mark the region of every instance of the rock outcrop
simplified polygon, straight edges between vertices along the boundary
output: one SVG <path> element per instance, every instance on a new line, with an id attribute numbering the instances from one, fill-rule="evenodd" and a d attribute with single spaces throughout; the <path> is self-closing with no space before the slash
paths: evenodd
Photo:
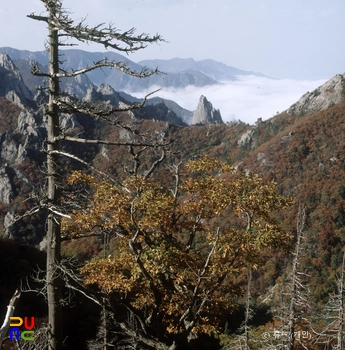
<path id="1" fill-rule="evenodd" d="M 100 86 L 96 87 L 97 86 L 91 84 L 88 88 L 86 94 L 84 98 L 84 100 L 88 102 L 97 101 L 101 101 L 111 105 L 118 105 L 120 101 L 124 100 L 122 99 L 121 99 L 118 93 L 109 85 L 101 84 Z"/>
<path id="2" fill-rule="evenodd" d="M 133 111 L 136 118 L 143 119 L 147 119 L 159 121 L 164 121 L 172 124 L 179 125 L 185 125 L 181 118 L 178 117 L 175 112 L 169 109 L 166 105 L 164 101 L 160 101 L 155 104 L 150 104 L 144 105 L 144 107 Z"/>
<path id="3" fill-rule="evenodd" d="M 213 107 L 211 102 L 209 102 L 205 96 L 201 95 L 199 101 L 199 102 L 195 111 L 192 118 L 191 124 L 210 124 L 223 123 L 223 121 L 219 110 Z"/>
<path id="4" fill-rule="evenodd" d="M 4 167 L 0 168 L 0 203 L 8 204 L 12 201 L 13 197 L 13 193 L 12 186 L 9 174 L 8 173 L 8 169 L 7 167 Z"/>
<path id="5" fill-rule="evenodd" d="M 286 111 L 289 114 L 298 116 L 301 115 L 309 114 L 324 110 L 334 105 L 337 105 L 345 100 L 345 73 L 343 74 L 338 74 L 321 86 L 316 89 L 312 92 L 307 92 L 295 103 Z"/>
<path id="6" fill-rule="evenodd" d="M 0 79 L 2 82 L 0 86 L 0 96 L 5 96 L 10 101 L 20 105 L 27 105 L 28 100 L 32 100 L 32 94 L 29 90 L 24 83 L 21 75 L 19 71 L 9 56 L 5 53 L 0 53 Z"/>

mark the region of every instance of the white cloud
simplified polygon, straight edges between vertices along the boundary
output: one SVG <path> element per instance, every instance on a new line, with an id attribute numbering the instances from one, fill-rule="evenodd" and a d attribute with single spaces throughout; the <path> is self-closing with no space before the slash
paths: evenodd
<path id="1" fill-rule="evenodd" d="M 155 95 L 174 101 L 184 108 L 192 111 L 196 108 L 200 95 L 204 95 L 212 103 L 213 107 L 220 110 L 222 117 L 224 121 L 239 120 L 253 125 L 259 117 L 265 120 L 270 118 L 278 112 L 281 112 L 287 109 L 301 97 L 306 91 L 312 91 L 325 82 L 325 80 L 304 81 L 287 79 L 281 80 L 277 80 L 252 76 L 239 76 L 237 81 L 226 81 L 221 84 L 198 88 L 193 86 L 189 86 L 183 89 L 162 89 Z M 143 93 L 131 93 L 138 97 L 142 97 Z"/>

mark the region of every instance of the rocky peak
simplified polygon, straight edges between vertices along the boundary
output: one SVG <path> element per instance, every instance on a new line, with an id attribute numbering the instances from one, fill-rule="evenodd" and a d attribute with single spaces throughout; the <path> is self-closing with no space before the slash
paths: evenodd
<path id="1" fill-rule="evenodd" d="M 12 201 L 13 197 L 13 193 L 12 186 L 9 174 L 8 172 L 9 168 L 7 166 L 5 167 L 1 167 L 0 170 L 0 203 L 8 204 Z"/>
<path id="2" fill-rule="evenodd" d="M 83 98 L 87 92 L 88 88 L 92 84 L 88 77 L 85 75 L 78 75 L 78 76 L 65 79 L 61 82 L 61 88 L 66 92 L 71 95 L 75 95 L 79 98 Z"/>
<path id="3" fill-rule="evenodd" d="M 177 116 L 175 112 L 169 109 L 166 105 L 164 101 L 159 101 L 154 104 L 148 104 L 141 108 L 133 111 L 136 118 L 142 119 L 146 119 L 163 121 L 177 125 L 185 125 L 181 118 Z"/>
<path id="4" fill-rule="evenodd" d="M 102 95 L 104 100 L 108 100 L 109 101 L 111 105 L 118 105 L 120 101 L 119 95 L 110 85 L 102 84 L 99 87 L 98 85 L 97 92 L 101 95 Z"/>
<path id="5" fill-rule="evenodd" d="M 106 85 L 102 84 L 100 86 L 96 87 L 95 86 L 91 84 L 87 90 L 84 100 L 89 101 L 91 102 L 100 101 L 111 104 L 111 105 L 115 106 L 119 105 L 121 99 L 120 99 L 119 95 L 110 85 Z"/>
<path id="6" fill-rule="evenodd" d="M 21 105 L 24 101 L 32 99 L 31 93 L 24 83 L 21 75 L 19 71 L 10 58 L 6 53 L 0 53 L 0 96 L 4 96 L 12 102 L 17 103 Z M 18 98 L 18 99 L 14 98 L 14 93 Z M 19 107 L 22 108 L 22 106 Z"/>
<path id="7" fill-rule="evenodd" d="M 6 53 L 0 53 L 0 67 L 1 67 L 8 71 L 12 72 L 13 77 L 21 81 L 23 81 L 21 75 L 19 71 L 10 58 Z"/>
<path id="8" fill-rule="evenodd" d="M 337 105 L 345 100 L 345 73 L 343 74 L 338 74 L 329 80 L 324 84 L 316 89 L 312 92 L 308 92 L 301 97 L 298 101 L 289 108 L 286 112 L 292 115 L 302 115 L 309 114 L 324 110 L 334 105 Z"/>
<path id="9" fill-rule="evenodd" d="M 193 115 L 191 124 L 208 124 L 223 123 L 221 115 L 219 110 L 213 107 L 211 102 L 209 102 L 205 96 L 201 95 L 196 109 Z"/>

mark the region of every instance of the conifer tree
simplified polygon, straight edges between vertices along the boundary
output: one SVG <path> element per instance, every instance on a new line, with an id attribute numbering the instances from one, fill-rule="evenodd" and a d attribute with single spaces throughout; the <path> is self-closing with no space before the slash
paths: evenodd
<path id="1" fill-rule="evenodd" d="M 45 14 L 38 15 L 33 13 L 28 16 L 32 19 L 44 22 L 48 25 L 47 42 L 49 54 L 49 67 L 47 72 L 41 71 L 37 63 L 32 64 L 32 73 L 37 76 L 42 76 L 49 80 L 48 96 L 49 100 L 45 109 L 47 117 L 47 146 L 46 150 L 47 158 L 47 195 L 45 208 L 48 210 L 47 227 L 47 266 L 46 275 L 49 323 L 49 350 L 57 350 L 62 349 L 63 337 L 61 327 L 62 323 L 61 306 L 61 282 L 59 274 L 61 235 L 60 222 L 62 217 L 67 216 L 61 204 L 61 176 L 60 159 L 62 155 L 76 159 L 78 158 L 60 151 L 60 141 L 65 140 L 77 142 L 92 143 L 90 140 L 83 140 L 77 137 L 69 137 L 61 133 L 60 128 L 61 113 L 84 113 L 105 121 L 113 125 L 119 124 L 112 116 L 123 109 L 113 106 L 106 106 L 98 104 L 87 103 L 77 100 L 73 96 L 69 96 L 60 90 L 60 79 L 75 77 L 98 68 L 109 67 L 117 69 L 127 74 L 141 78 L 155 74 L 158 70 L 143 70 L 139 72 L 130 69 L 125 62 L 115 62 L 104 59 L 82 69 L 68 71 L 61 69 L 60 52 L 61 46 L 75 45 L 67 40 L 75 39 L 80 42 L 94 43 L 102 45 L 107 49 L 112 49 L 125 53 L 131 53 L 144 48 L 149 44 L 158 42 L 163 39 L 158 35 L 152 36 L 144 34 L 137 35 L 134 28 L 122 32 L 112 25 L 106 26 L 102 24 L 91 27 L 86 24 L 84 19 L 78 22 L 71 19 L 69 15 L 64 9 L 62 0 L 41 0 L 45 9 Z M 100 140 L 96 141 L 92 140 L 95 143 L 107 143 Z M 138 108 L 143 104 L 126 109 Z"/>

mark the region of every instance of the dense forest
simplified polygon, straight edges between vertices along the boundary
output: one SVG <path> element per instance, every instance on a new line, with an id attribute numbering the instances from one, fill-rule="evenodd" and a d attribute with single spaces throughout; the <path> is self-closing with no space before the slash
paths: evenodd
<path id="1" fill-rule="evenodd" d="M 288 236 L 285 247 L 262 250 L 263 259 L 251 273 L 250 282 L 250 299 L 251 317 L 248 321 L 248 346 L 259 349 L 284 344 L 288 317 L 280 314 L 289 310 L 294 253 L 297 241 L 298 206 L 304 205 L 305 219 L 298 266 L 303 288 L 301 297 L 304 303 L 298 302 L 295 330 L 297 336 L 293 348 L 324 349 L 338 343 L 337 337 L 341 324 L 339 317 L 341 308 L 340 289 L 339 285 L 342 271 L 344 228 L 344 103 L 314 114 L 295 117 L 282 114 L 251 127 L 241 122 L 233 124 L 183 127 L 146 120 L 130 121 L 140 132 L 152 129 L 155 135 L 163 135 L 169 144 L 169 155 L 150 177 L 159 188 L 149 188 L 152 192 L 173 187 L 174 175 L 171 171 L 174 165 L 207 156 L 235 167 L 238 174 L 257 174 L 267 183 L 274 181 L 279 194 L 293 199 L 294 203 L 282 211 L 273 212 L 280 227 Z M 1 242 L 2 282 L 2 310 L 4 310 L 16 286 L 37 270 L 37 265 L 44 271 L 44 253 L 34 249 L 45 236 L 44 212 L 25 218 L 14 225 L 11 240 L 3 238 Z M 244 325 L 247 304 L 248 286 L 248 268 L 243 266 L 236 278 L 236 296 L 230 307 L 215 308 L 217 331 L 204 331 L 196 338 L 208 347 L 244 346 Z M 62 245 L 62 257 L 75 259 L 79 266 L 87 266 L 95 260 L 100 267 L 103 257 L 119 253 L 114 231 L 107 227 L 108 234 L 77 238 L 83 225 L 70 226 L 66 224 L 66 235 Z M 80 324 L 66 342 L 66 348 L 86 345 L 88 341 L 102 338 L 96 327 L 100 325 L 101 308 L 79 294 L 74 294 L 64 308 L 64 323 L 65 333 L 71 328 L 71 323 Z M 94 167 L 120 180 L 126 180 L 129 174 L 125 171 L 133 164 L 133 158 L 127 147 L 107 147 L 106 157 L 101 147 L 86 146 L 77 149 L 79 155 L 91 160 Z M 45 325 L 45 315 L 44 298 L 38 299 L 26 292 L 18 304 L 18 314 L 34 314 L 40 324 Z M 25 187 L 15 175 L 15 199 L 8 205 L 2 204 L 2 212 L 6 213 L 13 207 L 19 214 L 28 210 L 34 199 L 26 200 L 32 186 Z M 45 180 L 43 171 L 36 171 L 44 164 L 43 157 L 26 158 L 24 164 L 15 165 L 18 171 L 24 171 L 30 183 L 43 184 Z M 10 118 L 2 118 L 2 131 L 8 132 L 21 111 L 3 98 L 1 106 Z M 124 132 L 99 128 L 92 128 L 92 133 L 116 142 L 123 138 Z M 75 162 L 68 162 L 64 164 L 67 178 L 77 170 L 90 177 L 93 171 Z M 141 164 L 144 173 L 157 157 L 156 151 L 142 153 Z M 219 227 L 236 226 L 236 219 L 227 211 Z M 91 184 L 79 183 L 72 184 L 81 193 L 94 193 Z M 119 203 L 117 199 L 112 203 L 107 202 L 102 215 Z M 114 344 L 124 342 L 120 335 L 111 337 Z M 239 142 L 242 136 L 249 131 L 253 135 L 244 142 Z M 90 203 L 83 203 L 101 209 L 104 205 L 92 203 L 93 198 Z M 233 180 L 224 173 L 222 177 L 231 185 Z M 84 115 L 77 115 L 78 119 L 89 125 Z M 19 136 L 13 127 L 11 137 L 16 140 Z M 109 286 L 108 294 L 114 293 L 115 286 Z M 99 293 L 97 285 L 92 285 L 93 293 Z M 153 210 L 154 202 L 151 198 L 148 208 Z M 116 325 L 109 324 L 109 332 L 116 329 Z M 185 169 L 181 167 L 184 179 L 188 177 Z M 202 348 L 199 342 L 194 340 L 196 348 Z M 86 218 L 81 217 L 78 222 L 86 222 Z M 125 317 L 126 311 L 116 311 Z M 100 185 L 104 179 L 99 174 Z M 87 178 L 93 184 L 96 180 Z"/>

